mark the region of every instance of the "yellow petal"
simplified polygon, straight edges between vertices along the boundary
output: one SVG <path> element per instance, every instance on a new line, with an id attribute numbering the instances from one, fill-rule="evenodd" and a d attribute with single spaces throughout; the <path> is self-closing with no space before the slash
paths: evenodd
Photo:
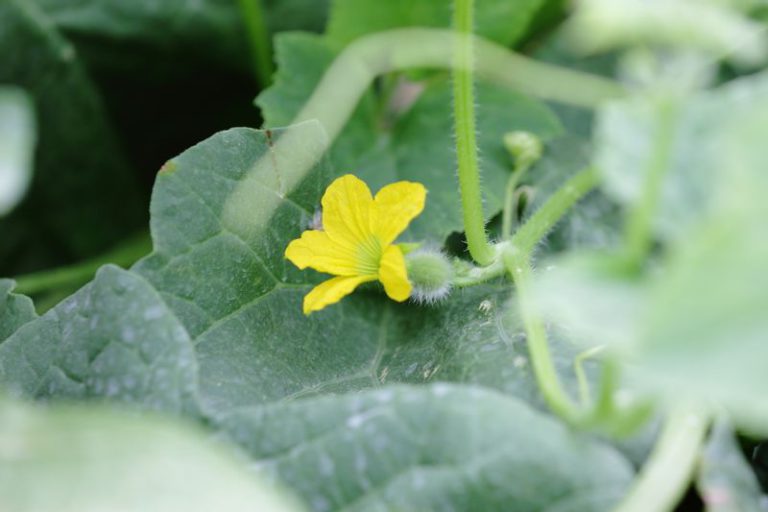
<path id="1" fill-rule="evenodd" d="M 386 294 L 392 299 L 399 302 L 403 302 L 410 296 L 412 288 L 407 276 L 406 266 L 403 254 L 400 248 L 394 245 L 390 245 L 385 250 L 381 260 L 378 278 L 384 286 Z"/>
<path id="2" fill-rule="evenodd" d="M 373 227 L 374 232 L 381 241 L 382 245 L 391 244 L 408 226 L 411 221 L 423 211 L 427 192 L 423 184 L 405 181 L 401 181 L 386 186 L 379 191 L 374 200 L 376 212 Z"/>
<path id="3" fill-rule="evenodd" d="M 356 256 L 355 252 L 341 245 L 334 243 L 324 231 L 305 231 L 300 238 L 292 241 L 286 249 L 285 256 L 300 269 L 312 268 L 318 271 L 343 276 L 352 276 L 358 274 Z"/>
<path id="4" fill-rule="evenodd" d="M 376 276 L 363 276 L 349 277 L 344 276 L 340 277 L 335 277 L 320 284 L 314 288 L 304 297 L 303 306 L 303 310 L 306 315 L 337 302 L 350 293 L 358 286 L 364 282 L 376 280 Z"/>
<path id="5" fill-rule="evenodd" d="M 327 189 L 322 199 L 323 217 L 323 228 L 330 238 L 335 242 L 351 249 L 355 247 L 359 241 L 371 238 L 371 218 L 373 206 L 373 201 L 370 190 L 365 183 L 352 175 L 345 175 L 335 180 Z"/>

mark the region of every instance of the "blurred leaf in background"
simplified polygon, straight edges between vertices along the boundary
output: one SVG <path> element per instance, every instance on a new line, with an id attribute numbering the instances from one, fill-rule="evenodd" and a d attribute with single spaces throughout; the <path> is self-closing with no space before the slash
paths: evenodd
<path id="1" fill-rule="evenodd" d="M 12 210 L 25 195 L 32 177 L 33 169 L 33 155 L 36 139 L 36 132 L 33 106 L 27 94 L 20 89 L 9 87 L 0 87 L 0 218 Z"/>
<path id="2" fill-rule="evenodd" d="M 14 275 L 77 261 L 111 248 L 146 225 L 150 189 L 156 172 L 167 158 L 218 130 L 240 125 L 257 126 L 262 122 L 252 102 L 259 89 L 251 74 L 245 30 L 237 1 L 209 0 L 198 2 L 151 0 L 128 2 L 109 0 L 7 0 L 0 7 L 3 29 L 0 34 L 3 65 L 0 69 L 0 82 L 21 86 L 28 91 L 36 107 L 40 133 L 35 162 L 36 176 L 26 201 L 8 218 L 0 222 L 0 275 Z M 320 30 L 326 17 L 327 2 L 320 0 L 265 1 L 268 38 L 274 31 L 296 29 Z"/>
<path id="3" fill-rule="evenodd" d="M 114 136 L 96 88 L 88 77 L 71 44 L 66 41 L 34 3 L 10 0 L 0 3 L 0 19 L 4 20 L 0 36 L 3 64 L 0 68 L 0 82 L 22 86 L 31 96 L 36 109 L 39 140 L 35 157 L 35 175 L 28 197 L 11 215 L 1 220 L 0 269 L 6 275 L 84 257 L 117 242 L 128 232 L 139 228 L 146 217 L 135 180 Z"/>

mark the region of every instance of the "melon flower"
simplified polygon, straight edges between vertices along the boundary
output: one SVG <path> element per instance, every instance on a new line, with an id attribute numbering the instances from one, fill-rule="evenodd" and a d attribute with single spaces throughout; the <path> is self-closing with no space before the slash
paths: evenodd
<path id="1" fill-rule="evenodd" d="M 300 238 L 292 241 L 286 249 L 285 256 L 300 269 L 310 268 L 336 276 L 318 285 L 304 297 L 303 312 L 309 314 L 339 301 L 362 283 L 379 280 L 383 285 L 386 293 L 391 299 L 400 302 L 405 301 L 411 294 L 412 288 L 407 275 L 406 265 L 402 249 L 393 243 L 415 217 L 423 211 L 427 191 L 422 184 L 403 181 L 384 186 L 373 198 L 367 184 L 352 175 L 345 175 L 335 180 L 327 189 L 322 199 L 322 220 L 323 230 L 309 230 L 304 232 Z"/>

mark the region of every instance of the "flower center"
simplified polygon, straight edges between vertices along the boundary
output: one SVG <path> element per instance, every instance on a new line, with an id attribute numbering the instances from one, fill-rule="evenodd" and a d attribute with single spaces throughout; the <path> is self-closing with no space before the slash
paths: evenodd
<path id="1" fill-rule="evenodd" d="M 360 275 L 378 275 L 379 268 L 382 255 L 382 246 L 377 236 L 371 236 L 361 241 L 358 245 L 357 260 L 357 269 Z"/>

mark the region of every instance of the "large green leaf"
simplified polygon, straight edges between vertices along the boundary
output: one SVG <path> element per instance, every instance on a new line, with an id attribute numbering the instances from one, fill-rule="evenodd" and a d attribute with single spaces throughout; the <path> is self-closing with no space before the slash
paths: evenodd
<path id="1" fill-rule="evenodd" d="M 14 285 L 13 281 L 7 280 L 0 280 L 0 344 L 24 324 L 32 320 L 37 316 L 35 312 L 33 303 L 29 298 L 21 295 L 11 293 Z"/>
<path id="2" fill-rule="evenodd" d="M 367 34 L 405 26 L 420 26 L 445 28 L 451 26 L 452 3 L 444 0 L 389 0 L 385 2 L 374 0 L 334 0 L 327 32 L 329 37 L 334 41 L 345 44 L 359 37 Z M 513 2 L 502 0 L 477 0 L 475 12 L 476 24 L 475 30 L 478 34 L 507 46 L 517 42 L 525 33 L 526 28 L 545 1 L 541 0 L 517 0 Z"/>
<path id="3" fill-rule="evenodd" d="M 420 510 L 608 511 L 625 491 L 633 476 L 629 464 L 612 450 L 572 432 L 554 420 L 533 411 L 519 401 L 480 388 L 439 384 L 425 387 L 393 386 L 363 393 L 295 400 L 266 406 L 237 409 L 217 420 L 219 425 L 230 439 L 237 441 L 266 470 L 280 475 L 318 511 Z"/>
<path id="4" fill-rule="evenodd" d="M 281 442 L 313 444 L 303 422 L 290 415 L 294 403 L 310 412 L 377 397 L 356 392 L 399 382 L 419 384 L 445 380 L 490 386 L 541 407 L 541 400 L 531 375 L 521 325 L 509 302 L 509 287 L 501 283 L 459 291 L 439 307 L 391 303 L 376 287 L 360 290 L 339 304 L 307 317 L 301 313 L 301 300 L 319 276 L 297 270 L 283 259 L 284 247 L 309 223 L 329 178 L 326 162 L 320 161 L 304 180 L 293 187 L 291 163 L 317 152 L 307 148 L 322 135 L 314 122 L 282 131 L 231 130 L 216 135 L 167 163 L 158 177 L 151 210 L 155 252 L 129 272 L 106 266 L 92 283 L 41 318 L 23 326 L 0 347 L 0 383 L 24 394 L 52 399 L 59 397 L 108 399 L 184 414 L 215 424 L 248 448 L 266 432 L 253 432 L 245 410 L 286 410 L 275 436 L 293 432 L 298 436 Z M 600 510 L 622 490 L 631 472 L 613 449 L 570 437 L 551 422 L 529 411 L 524 403 L 492 393 L 440 387 L 430 391 L 393 391 L 404 404 L 414 395 L 417 404 L 407 412 L 420 451 L 429 457 L 458 451 L 480 462 L 483 478 L 457 470 L 426 474 L 426 486 L 403 495 L 408 510 L 424 505 L 433 511 L 475 502 L 503 510 L 507 499 L 553 505 L 563 498 L 562 510 Z M 346 474 L 324 475 L 321 465 L 307 468 L 299 458 L 288 458 L 277 470 L 280 479 L 297 486 L 315 510 L 326 510 L 336 499 L 299 486 L 295 475 L 309 475 L 306 485 L 332 478 L 337 486 L 345 485 Z M 500 468 L 521 468 L 514 445 L 540 449 L 570 468 L 554 475 L 543 469 L 536 478 L 552 485 L 529 495 L 528 471 Z M 455 432 L 483 438 L 509 438 L 497 460 L 484 461 L 490 444 L 456 445 L 449 434 Z M 599 493 L 572 494 L 586 482 L 577 460 L 586 456 L 594 474 L 606 476 Z M 357 430 L 354 420 L 340 428 L 375 447 L 379 431 Z M 340 464 L 348 456 L 345 442 L 324 446 L 325 457 Z M 456 405 L 473 400 L 466 413 L 455 414 L 443 394 L 456 395 Z M 519 430 L 499 429 L 494 418 L 482 420 L 494 410 Z M 572 353 L 555 349 L 560 366 L 571 365 Z M 279 149 L 286 136 L 301 141 L 302 148 Z M 444 424 L 445 436 L 432 439 L 433 424 Z M 462 484 L 448 493 L 445 477 Z M 371 471 L 388 471 L 384 457 L 378 470 L 371 464 Z M 549 432 L 553 435 L 531 438 L 529 432 Z M 403 459 L 400 468 L 413 466 L 413 459 Z M 421 424 L 417 420 L 432 416 L 435 423 Z M 250 451 L 257 459 L 275 455 Z M 369 491 L 363 500 L 379 499 Z M 342 397 L 326 398 L 332 394 L 350 392 Z M 491 478 L 498 467 L 501 477 Z"/>
<path id="5" fill-rule="evenodd" d="M 447 80 L 439 80 L 421 93 L 410 109 L 396 120 L 392 128 L 385 129 L 375 107 L 377 98 L 371 94 L 365 97 L 335 142 L 331 152 L 331 161 L 337 174 L 352 172 L 362 177 L 375 188 L 402 179 L 423 182 L 429 190 L 429 199 L 425 212 L 413 223 L 410 238 L 442 241 L 451 232 L 463 230 L 461 211 L 455 207 L 460 201 L 455 171 L 457 166 L 453 142 L 452 97 Z M 502 207 L 505 185 L 512 168 L 512 162 L 503 145 L 503 134 L 516 130 L 527 130 L 547 140 L 561 132 L 560 124 L 550 110 L 542 104 L 518 93 L 494 85 L 479 83 L 477 89 L 478 126 L 483 175 L 486 213 L 489 219 Z M 304 34 L 286 34 L 277 37 L 277 58 L 281 68 L 274 86 L 263 93 L 257 100 L 263 111 L 267 126 L 283 125 L 290 122 L 308 98 L 335 55 L 331 44 L 319 36 Z"/>
<path id="6" fill-rule="evenodd" d="M 0 73 L 0 82 L 21 86 L 31 95 L 37 111 L 39 139 L 35 160 L 36 175 L 28 197 L 9 217 L 0 220 L 3 242 L 0 246 L 0 264 L 4 275 L 91 254 L 118 241 L 129 231 L 137 228 L 143 217 L 135 186 L 113 137 L 97 94 L 81 66 L 74 50 L 51 25 L 46 15 L 30 2 L 9 0 L 0 3 L 0 17 L 3 21 L 0 42 L 4 57 Z"/>
<path id="7" fill-rule="evenodd" d="M 122 512 L 141 510 L 147 512 L 208 512 L 212 510 L 243 511 L 298 512 L 304 509 L 293 500 L 248 472 L 243 463 L 221 446 L 214 445 L 202 432 L 161 418 L 144 417 L 99 407 L 72 406 L 47 408 L 35 407 L 0 399 L 0 508 L 5 512 L 101 512 L 105 511 Z"/>

